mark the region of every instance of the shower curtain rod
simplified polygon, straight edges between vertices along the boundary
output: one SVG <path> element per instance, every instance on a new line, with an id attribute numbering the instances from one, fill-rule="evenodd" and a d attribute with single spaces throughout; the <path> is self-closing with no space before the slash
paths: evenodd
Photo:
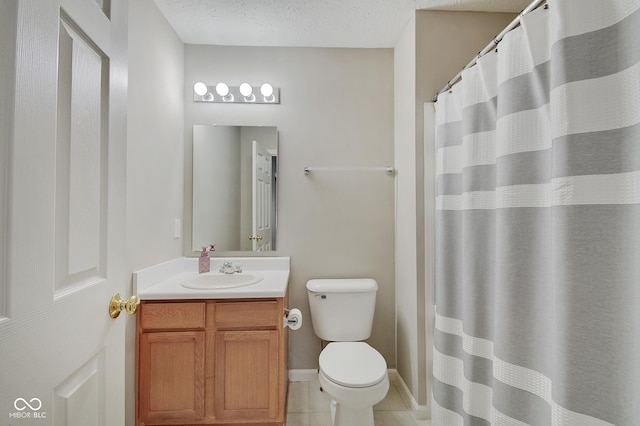
<path id="1" fill-rule="evenodd" d="M 447 83 L 441 90 L 437 92 L 431 101 L 436 102 L 439 95 L 444 92 L 449 90 L 457 83 L 461 80 L 463 71 L 475 65 L 478 59 L 488 53 L 496 47 L 507 33 L 517 27 L 520 23 L 520 21 L 524 15 L 534 10 L 543 4 L 547 2 L 547 0 L 533 0 L 527 7 L 520 12 L 516 18 L 512 21 L 482 50 L 466 65 L 462 69 L 462 70 L 451 79 Z"/>

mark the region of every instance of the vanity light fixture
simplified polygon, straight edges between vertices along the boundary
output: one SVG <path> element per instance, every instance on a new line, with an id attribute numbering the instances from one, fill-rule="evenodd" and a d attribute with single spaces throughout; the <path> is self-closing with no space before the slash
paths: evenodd
<path id="1" fill-rule="evenodd" d="M 196 82 L 193 87 L 193 102 L 231 103 L 274 104 L 279 104 L 279 89 L 273 87 L 270 83 L 265 83 L 260 86 L 253 86 L 247 82 L 243 83 L 239 86 L 230 86 L 223 82 L 219 82 L 214 86 L 209 86 L 202 82 Z"/>
<path id="2" fill-rule="evenodd" d="M 196 82 L 194 85 L 194 93 L 198 95 L 199 96 L 205 96 L 208 92 L 208 87 L 202 82 Z"/>
<path id="3" fill-rule="evenodd" d="M 275 98 L 274 97 L 274 90 L 270 83 L 265 83 L 261 85 L 260 91 L 264 98 L 265 102 L 273 102 Z"/>
<path id="4" fill-rule="evenodd" d="M 243 97 L 246 102 L 254 102 L 256 101 L 256 97 L 253 93 L 253 89 L 251 85 L 247 83 L 243 83 L 239 86 L 239 90 Z"/>
<path id="5" fill-rule="evenodd" d="M 225 83 L 221 82 L 217 84 L 215 89 L 217 94 L 221 96 L 223 102 L 233 102 L 235 99 L 234 95 L 230 92 L 229 86 Z"/>
<path id="6" fill-rule="evenodd" d="M 214 97 L 209 88 L 205 83 L 201 82 L 196 82 L 194 85 L 194 93 L 202 99 L 203 101 L 212 102 L 214 101 Z"/>

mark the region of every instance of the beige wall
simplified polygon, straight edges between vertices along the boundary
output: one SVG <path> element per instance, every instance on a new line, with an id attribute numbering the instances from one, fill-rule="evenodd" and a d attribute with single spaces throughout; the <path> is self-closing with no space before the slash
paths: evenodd
<path id="1" fill-rule="evenodd" d="M 415 110 L 416 72 L 415 62 L 416 58 L 415 17 L 411 17 L 394 51 L 395 99 L 395 142 L 394 146 L 396 166 L 398 170 L 396 234 L 396 268 L 395 272 L 396 296 L 397 370 L 417 400 L 419 370 L 426 367 L 419 364 L 420 353 L 425 353 L 418 348 L 418 341 L 424 334 L 424 330 L 417 325 L 418 309 L 424 310 L 424 304 L 417 300 L 416 255 L 416 144 L 414 129 L 416 125 Z"/>
<path id="2" fill-rule="evenodd" d="M 9 207 L 11 156 L 10 148 L 13 142 L 13 131 L 15 91 L 15 74 L 17 23 L 18 3 L 3 1 L 0 5 L 0 59 L 0 100 L 0 149 L 0 293 L 0 318 L 7 316 L 9 305 L 8 264 L 9 246 L 9 231 L 5 225 L 9 223 Z"/>
<path id="3" fill-rule="evenodd" d="M 192 142 L 191 129 L 194 124 L 255 125 L 277 125 L 279 133 L 279 172 L 278 251 L 272 254 L 291 256 L 290 307 L 299 307 L 305 317 L 303 328 L 291 333 L 290 369 L 316 369 L 320 344 L 312 330 L 305 283 L 312 278 L 351 277 L 373 277 L 380 284 L 371 342 L 385 357 L 390 367 L 395 367 L 394 238 L 394 178 L 382 172 L 313 172 L 308 177 L 303 174 L 304 166 L 393 166 L 393 50 L 384 49 L 260 48 L 186 45 L 185 50 L 185 203 L 186 233 L 190 232 L 191 179 L 190 175 Z M 245 80 L 255 86 L 267 81 L 280 89 L 281 105 L 254 105 L 193 103 L 192 88 L 196 80 L 212 85 L 222 80 L 236 86 Z"/>
<path id="4" fill-rule="evenodd" d="M 416 403 L 428 412 L 430 408 L 431 378 L 431 331 L 433 327 L 434 249 L 433 245 L 434 199 L 433 142 L 431 138 L 425 139 L 425 130 L 424 103 L 432 100 L 435 93 L 483 48 L 514 18 L 514 14 L 466 12 L 417 11 L 414 19 L 410 21 L 395 49 L 396 90 L 395 97 L 395 149 L 398 168 L 398 209 L 396 239 L 397 370 L 412 393 Z"/>
<path id="5" fill-rule="evenodd" d="M 174 238 L 174 220 L 183 218 L 183 171 L 184 144 L 183 139 L 184 119 L 183 68 L 184 46 L 151 0 L 137 0 L 130 2 L 128 140 L 127 190 L 128 222 L 127 236 L 128 242 L 128 260 L 133 270 L 142 268 L 182 255 L 182 240 Z"/>
<path id="6" fill-rule="evenodd" d="M 173 238 L 174 219 L 181 219 L 183 214 L 183 131 L 184 127 L 183 76 L 183 44 L 161 14 L 152 0 L 129 1 L 129 59 L 127 147 L 127 266 L 129 273 L 182 255 L 182 240 Z M 135 318 L 127 318 L 126 351 L 126 425 L 133 425 L 134 408 L 135 346 Z"/>

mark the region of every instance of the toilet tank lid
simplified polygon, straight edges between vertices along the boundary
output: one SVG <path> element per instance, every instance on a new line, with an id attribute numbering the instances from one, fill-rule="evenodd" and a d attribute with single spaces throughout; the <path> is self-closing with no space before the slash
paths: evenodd
<path id="1" fill-rule="evenodd" d="M 354 278 L 348 279 L 313 279 L 308 281 L 306 285 L 308 291 L 319 293 L 337 293 L 360 292 L 371 292 L 379 290 L 377 283 L 374 279 L 368 278 Z"/>

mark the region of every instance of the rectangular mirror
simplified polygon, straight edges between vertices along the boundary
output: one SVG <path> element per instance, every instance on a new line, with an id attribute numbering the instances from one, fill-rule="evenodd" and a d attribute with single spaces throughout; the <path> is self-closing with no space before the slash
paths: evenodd
<path id="1" fill-rule="evenodd" d="M 192 250 L 197 252 L 214 241 L 217 251 L 270 251 L 276 248 L 278 136 L 276 127 L 257 126 L 193 125 L 193 194 L 192 217 Z"/>

